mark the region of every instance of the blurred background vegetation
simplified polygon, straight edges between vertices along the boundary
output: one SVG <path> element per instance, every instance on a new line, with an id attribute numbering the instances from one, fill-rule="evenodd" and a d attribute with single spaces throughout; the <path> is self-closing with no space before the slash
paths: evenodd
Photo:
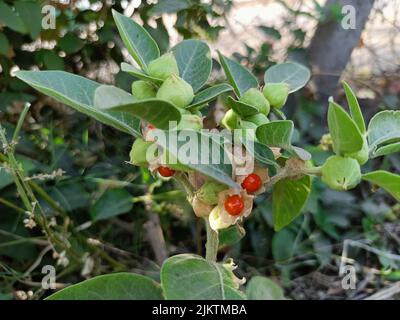
<path id="1" fill-rule="evenodd" d="M 41 287 L 42 265 L 55 265 L 57 270 L 57 284 L 59 288 L 95 275 L 118 271 L 133 271 L 157 277 L 160 263 L 169 255 L 186 252 L 203 253 L 204 233 L 202 222 L 196 219 L 178 186 L 156 180 L 147 171 L 126 164 L 132 139 L 30 89 L 13 75 L 18 69 L 64 70 L 85 76 L 103 83 L 112 83 L 129 91 L 134 78 L 119 71 L 119 64 L 130 59 L 119 37 L 111 15 L 111 7 L 141 22 L 158 43 L 163 53 L 183 38 L 198 38 L 208 41 L 213 49 L 235 58 L 261 78 L 267 66 L 290 59 L 309 66 L 314 76 L 308 86 L 289 100 L 285 110 L 295 122 L 297 144 L 305 145 L 319 165 L 328 154 L 319 143 L 326 131 L 326 98 L 332 94 L 343 103 L 343 94 L 337 85 L 340 78 L 348 81 L 356 91 L 367 119 L 381 109 L 399 109 L 400 87 L 399 70 L 400 0 L 274 0 L 220 0 L 96 1 L 92 0 L 50 1 L 0 0 L 0 121 L 9 143 L 25 103 L 32 103 L 15 148 L 17 161 L 21 163 L 27 184 L 34 194 L 45 215 L 41 225 L 34 227 L 19 196 L 3 149 L 0 153 L 0 299 L 36 299 L 49 295 Z M 246 236 L 241 229 L 224 234 L 219 258 L 232 257 L 238 263 L 240 276 L 264 275 L 272 277 L 284 287 L 287 297 L 295 299 L 361 299 L 400 279 L 400 206 L 381 191 L 373 190 L 366 184 L 351 192 L 335 192 L 314 181 L 315 186 L 304 213 L 290 226 L 277 233 L 272 229 L 271 202 L 268 195 L 257 198 L 255 212 L 245 224 Z M 339 274 L 341 261 L 356 266 L 358 282 L 356 290 L 343 290 Z M 358 16 L 356 30 L 345 30 L 340 26 L 344 4 L 354 4 Z M 400 156 L 393 155 L 367 163 L 368 168 L 381 168 L 400 173 Z M 42 30 L 42 8 L 49 4 L 56 8 L 56 29 Z M 208 120 L 218 122 L 224 108 L 221 100 L 204 110 Z M 211 82 L 224 81 L 223 73 L 215 60 Z M 50 230 L 51 237 L 43 237 L 42 228 Z"/>

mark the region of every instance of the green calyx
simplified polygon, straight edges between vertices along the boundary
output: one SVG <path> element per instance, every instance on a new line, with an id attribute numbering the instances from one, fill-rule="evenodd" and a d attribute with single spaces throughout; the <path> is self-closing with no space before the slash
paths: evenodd
<path id="1" fill-rule="evenodd" d="M 270 122 L 268 118 L 263 113 L 259 113 L 248 117 L 243 120 L 251 122 L 254 124 L 258 126 L 262 125 L 263 124 L 268 123 Z"/>
<path id="2" fill-rule="evenodd" d="M 177 130 L 190 130 L 199 131 L 204 128 L 203 127 L 203 122 L 202 118 L 197 115 L 193 114 L 183 114 L 179 123 L 177 127 Z"/>
<path id="3" fill-rule="evenodd" d="M 137 138 L 134 142 L 131 149 L 130 154 L 130 163 L 137 166 L 147 166 L 148 164 L 148 151 L 150 147 L 154 144 L 154 142 L 146 141 L 145 141 L 141 138 Z"/>
<path id="4" fill-rule="evenodd" d="M 363 139 L 363 146 L 361 150 L 357 152 L 353 153 L 345 154 L 346 157 L 348 157 L 356 159 L 360 165 L 362 165 L 366 163 L 368 161 L 369 157 L 369 148 L 367 140 L 364 136 Z"/>
<path id="5" fill-rule="evenodd" d="M 225 114 L 222 120 L 221 121 L 221 125 L 227 129 L 232 130 L 237 129 L 239 126 L 239 121 L 240 119 L 238 115 L 231 109 L 229 109 Z"/>
<path id="6" fill-rule="evenodd" d="M 260 112 L 266 116 L 269 114 L 270 110 L 270 104 L 269 102 L 260 91 L 255 88 L 252 88 L 248 90 L 240 97 L 239 101 L 253 106 L 257 108 Z"/>
<path id="7" fill-rule="evenodd" d="M 227 189 L 227 186 L 223 184 L 213 181 L 207 181 L 197 192 L 196 194 L 199 200 L 203 202 L 208 205 L 216 205 L 218 202 L 218 194 L 222 191 Z"/>
<path id="8" fill-rule="evenodd" d="M 155 98 L 156 96 L 156 90 L 154 86 L 150 83 L 142 80 L 140 80 L 132 83 L 131 90 L 132 94 L 136 99 L 141 100 Z"/>
<path id="9" fill-rule="evenodd" d="M 148 67 L 148 72 L 150 76 L 163 80 L 165 80 L 172 75 L 180 76 L 179 75 L 179 71 L 178 66 L 176 60 L 174 56 L 171 52 L 169 52 L 154 60 L 150 62 L 149 66 Z"/>
<path id="10" fill-rule="evenodd" d="M 351 189 L 355 187 L 360 183 L 361 179 L 361 173 L 360 166 L 357 160 L 352 158 L 347 157 L 343 157 L 335 155 L 328 158 L 322 167 L 321 172 L 322 177 L 322 181 L 326 184 L 331 188 L 335 190 L 342 191 Z"/>
<path id="11" fill-rule="evenodd" d="M 194 97 L 194 93 L 192 87 L 186 81 L 176 75 L 172 75 L 166 79 L 161 86 L 158 91 L 156 97 L 159 99 L 165 100 L 170 102 L 179 108 L 184 108 L 190 104 Z"/>
<path id="12" fill-rule="evenodd" d="M 287 84 L 283 83 L 271 83 L 265 85 L 263 91 L 264 96 L 269 102 L 272 107 L 279 109 L 281 109 L 284 105 L 285 104 L 289 94 L 289 87 Z"/>

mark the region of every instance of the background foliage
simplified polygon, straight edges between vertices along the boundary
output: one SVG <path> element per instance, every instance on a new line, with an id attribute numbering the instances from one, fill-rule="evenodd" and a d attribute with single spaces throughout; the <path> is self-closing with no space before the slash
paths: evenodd
<path id="1" fill-rule="evenodd" d="M 25 102 L 32 104 L 16 147 L 17 159 L 22 165 L 27 179 L 45 213 L 45 223 L 54 225 L 55 248 L 37 228 L 29 228 L 29 222 L 4 159 L 4 154 L 0 152 L 0 298 L 7 299 L 41 298 L 48 295 L 41 287 L 41 267 L 48 264 L 56 266 L 58 288 L 97 275 L 117 271 L 134 271 L 157 279 L 160 262 L 170 255 L 188 252 L 202 254 L 204 239 L 202 221 L 196 220 L 182 193 L 174 186 L 155 179 L 148 172 L 126 164 L 131 142 L 131 138 L 78 113 L 30 89 L 12 75 L 19 69 L 64 70 L 85 76 L 103 83 L 112 83 L 128 91 L 134 78 L 119 71 L 120 63 L 129 59 L 118 36 L 111 14 L 111 7 L 127 14 L 142 22 L 164 52 L 182 38 L 198 38 L 210 40 L 213 46 L 250 68 L 261 79 L 266 68 L 283 59 L 290 59 L 308 64 L 307 48 L 313 28 L 303 24 L 301 19 L 307 19 L 315 24 L 340 20 L 340 6 L 331 6 L 326 12 L 317 0 L 312 7 L 303 5 L 302 1 L 275 1 L 286 13 L 279 21 L 281 27 L 258 23 L 260 43 L 235 43 L 236 52 L 225 45 L 230 33 L 235 31 L 233 11 L 241 9 L 241 1 L 213 0 L 209 2 L 160 0 L 153 6 L 145 2 L 135 9 L 135 1 L 100 2 L 96 1 L 72 1 L 67 5 L 51 2 L 57 9 L 56 30 L 41 29 L 41 8 L 48 2 L 0 0 L 0 121 L 10 140 Z M 239 276 L 267 275 L 281 284 L 290 298 L 362 298 L 393 281 L 398 281 L 400 232 L 398 221 L 400 206 L 382 191 L 372 192 L 366 183 L 355 191 L 343 193 L 329 190 L 315 180 L 312 194 L 306 206 L 305 214 L 298 217 L 294 223 L 278 232 L 273 231 L 270 196 L 259 197 L 253 217 L 245 223 L 246 234 L 240 243 L 235 241 L 243 236 L 243 230 L 232 229 L 222 234 L 220 258 L 231 256 L 239 265 Z M 318 100 L 318 92 L 311 83 L 306 89 L 296 93 L 285 108 L 298 129 L 294 135 L 294 144 L 307 145 L 317 165 L 323 162 L 320 140 L 326 129 L 326 101 Z M 371 115 L 381 109 L 399 109 L 399 80 L 392 69 L 364 77 L 352 72 L 351 60 L 343 76 L 360 88 L 370 89 L 361 100 L 362 107 Z M 356 290 L 343 291 L 339 274 L 341 258 L 344 252 L 352 259 L 360 279 Z M 368 162 L 369 169 L 378 168 L 400 173 L 400 157 L 394 155 Z M 203 112 L 210 123 L 219 120 L 223 105 L 220 101 Z M 213 78 L 216 83 L 223 79 L 223 74 L 214 59 Z M 370 20 L 381 14 L 377 4 Z M 338 90 L 338 101 L 345 95 Z M 155 236 L 161 229 L 162 237 Z"/>

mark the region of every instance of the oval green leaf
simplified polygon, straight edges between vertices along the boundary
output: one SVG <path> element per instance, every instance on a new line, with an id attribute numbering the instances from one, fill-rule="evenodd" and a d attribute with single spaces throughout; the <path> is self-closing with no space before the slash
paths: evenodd
<path id="1" fill-rule="evenodd" d="M 157 84 L 160 84 L 164 81 L 161 79 L 159 79 L 151 76 L 147 74 L 141 70 L 131 65 L 124 62 L 122 63 L 121 64 L 121 70 L 128 73 L 133 76 L 137 78 L 142 80 L 147 81 L 153 82 Z"/>
<path id="2" fill-rule="evenodd" d="M 289 179 L 279 180 L 273 187 L 272 203 L 272 207 L 274 226 L 275 230 L 278 231 L 289 224 L 299 215 L 300 215 L 305 205 L 311 190 L 311 176 L 305 176 L 297 180 Z"/>
<path id="3" fill-rule="evenodd" d="M 189 39 L 190 40 L 185 40 L 179 43 L 174 47 L 172 49 L 178 65 L 180 76 L 182 78 L 192 86 L 194 92 L 197 92 L 207 81 L 211 73 L 212 65 L 211 54 L 209 46 L 204 42 L 199 40 Z"/>
<path id="4" fill-rule="evenodd" d="M 259 113 L 258 109 L 257 108 L 253 106 L 240 101 L 235 100 L 231 97 L 229 95 L 226 102 L 229 107 L 235 111 L 235 113 L 239 115 L 240 117 L 245 118 Z"/>
<path id="5" fill-rule="evenodd" d="M 78 111 L 90 116 L 103 123 L 126 133 L 136 136 L 140 136 L 139 126 L 140 122 L 136 117 L 120 112 L 110 112 L 96 108 L 94 104 L 95 90 L 102 85 L 80 76 L 62 71 L 18 71 L 16 76 L 40 92 L 45 94 L 57 100 L 70 106 Z"/>
<path id="6" fill-rule="evenodd" d="M 180 254 L 167 259 L 164 263 L 161 269 L 161 282 L 166 300 L 241 300 L 245 299 L 244 294 L 237 289 L 233 273 L 224 266 L 217 263 L 208 261 L 199 256 L 188 254 Z"/>
<path id="7" fill-rule="evenodd" d="M 130 18 L 123 15 L 112 9 L 112 13 L 117 27 L 121 37 L 128 51 L 141 68 L 146 71 L 149 63 L 153 60 L 157 59 L 160 55 L 160 51 L 155 41 L 145 29 Z"/>
<path id="8" fill-rule="evenodd" d="M 398 201 L 400 201 L 400 176 L 383 170 L 380 170 L 372 172 L 363 175 L 363 179 L 384 189 L 390 194 Z"/>
<path id="9" fill-rule="evenodd" d="M 90 213 L 92 220 L 96 221 L 108 219 L 130 211 L 133 207 L 133 203 L 131 194 L 124 189 L 110 189 L 105 191 L 101 197 L 95 202 L 90 211 Z"/>
<path id="10" fill-rule="evenodd" d="M 328 124 L 332 140 L 333 145 L 333 149 L 336 154 L 340 155 L 358 152 L 362 149 L 363 145 L 363 139 L 361 133 L 356 124 L 341 106 L 336 103 L 330 98 L 329 104 L 328 115 Z"/>
<path id="11" fill-rule="evenodd" d="M 278 64 L 273 66 L 266 70 L 264 76 L 264 80 L 265 84 L 270 83 L 279 83 L 283 82 L 289 85 L 289 94 L 297 91 L 306 85 L 310 78 L 310 72 L 308 68 L 298 63 L 292 62 L 285 62 L 287 63 Z"/>
<path id="12" fill-rule="evenodd" d="M 218 84 L 214 86 L 208 88 L 201 91 L 196 94 L 190 106 L 187 107 L 187 109 L 192 109 L 208 103 L 218 97 L 220 94 L 231 91 L 233 90 L 231 86 L 223 83 L 224 84 Z"/>
<path id="13" fill-rule="evenodd" d="M 46 299 L 48 300 L 163 300 L 162 291 L 160 285 L 151 279 L 141 275 L 130 273 L 114 273 L 116 274 L 101 275 L 74 285 L 72 285 L 53 294 Z"/>
<path id="14" fill-rule="evenodd" d="M 285 300 L 283 289 L 273 281 L 268 278 L 260 276 L 255 276 L 251 278 L 246 287 L 246 294 L 249 300 Z"/>
<path id="15" fill-rule="evenodd" d="M 251 74 L 251 72 L 237 62 L 231 59 L 224 56 L 218 51 L 219 60 L 222 67 L 229 82 L 233 87 L 236 94 L 239 97 L 245 93 L 248 89 L 253 88 L 258 88 L 258 82 L 255 76 Z"/>
<path id="16" fill-rule="evenodd" d="M 372 152 L 379 146 L 383 144 L 388 144 L 400 142 L 400 111 L 389 110 L 385 110 L 378 113 L 371 119 L 368 128 L 368 140 L 370 148 Z"/>

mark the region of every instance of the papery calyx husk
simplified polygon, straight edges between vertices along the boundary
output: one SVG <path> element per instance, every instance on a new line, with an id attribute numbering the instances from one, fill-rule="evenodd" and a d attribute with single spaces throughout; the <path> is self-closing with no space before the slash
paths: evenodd
<path id="1" fill-rule="evenodd" d="M 163 100 L 169 101 L 174 105 L 179 108 L 184 108 L 190 104 L 194 97 L 194 93 L 192 87 L 183 79 L 175 75 L 172 75 L 166 79 L 163 83 L 159 89 L 157 93 L 156 98 Z"/>
<path id="2" fill-rule="evenodd" d="M 199 199 L 198 195 L 195 195 L 192 200 L 191 203 L 193 210 L 196 216 L 201 218 L 202 217 L 208 217 L 210 214 L 213 208 L 211 205 L 207 204 L 201 200 Z"/>
<path id="3" fill-rule="evenodd" d="M 360 183 L 361 179 L 361 175 L 360 166 L 357 160 L 347 157 L 343 157 L 335 155 L 328 158 L 322 167 L 321 171 L 321 175 L 322 181 L 330 187 L 335 190 L 342 191 L 351 189 L 355 187 Z"/>
<path id="4" fill-rule="evenodd" d="M 269 114 L 270 110 L 270 105 L 268 100 L 264 97 L 263 93 L 258 90 L 255 88 L 251 88 L 245 92 L 240 98 L 239 101 L 248 104 L 257 108 L 259 112 L 266 116 Z"/>
<path id="5" fill-rule="evenodd" d="M 270 83 L 265 85 L 263 89 L 263 93 L 265 97 L 269 102 L 272 107 L 279 109 L 283 107 L 286 102 L 287 99 L 289 94 L 289 86 L 285 83 Z"/>
<path id="6" fill-rule="evenodd" d="M 141 100 L 155 98 L 156 96 L 156 90 L 154 86 L 150 83 L 142 80 L 139 80 L 132 83 L 131 90 L 132 94 L 136 99 Z"/>
<path id="7" fill-rule="evenodd" d="M 222 191 L 227 189 L 229 188 L 225 185 L 215 181 L 208 181 L 203 184 L 203 185 L 196 193 L 199 199 L 205 203 L 209 205 L 216 205 L 218 202 L 218 193 Z"/>
<path id="8" fill-rule="evenodd" d="M 179 76 L 179 69 L 175 58 L 173 54 L 174 53 L 168 52 L 170 53 L 166 53 L 160 57 L 150 62 L 150 63 L 148 67 L 148 72 L 150 76 L 163 80 L 167 79 L 169 76 L 174 75 Z"/>

